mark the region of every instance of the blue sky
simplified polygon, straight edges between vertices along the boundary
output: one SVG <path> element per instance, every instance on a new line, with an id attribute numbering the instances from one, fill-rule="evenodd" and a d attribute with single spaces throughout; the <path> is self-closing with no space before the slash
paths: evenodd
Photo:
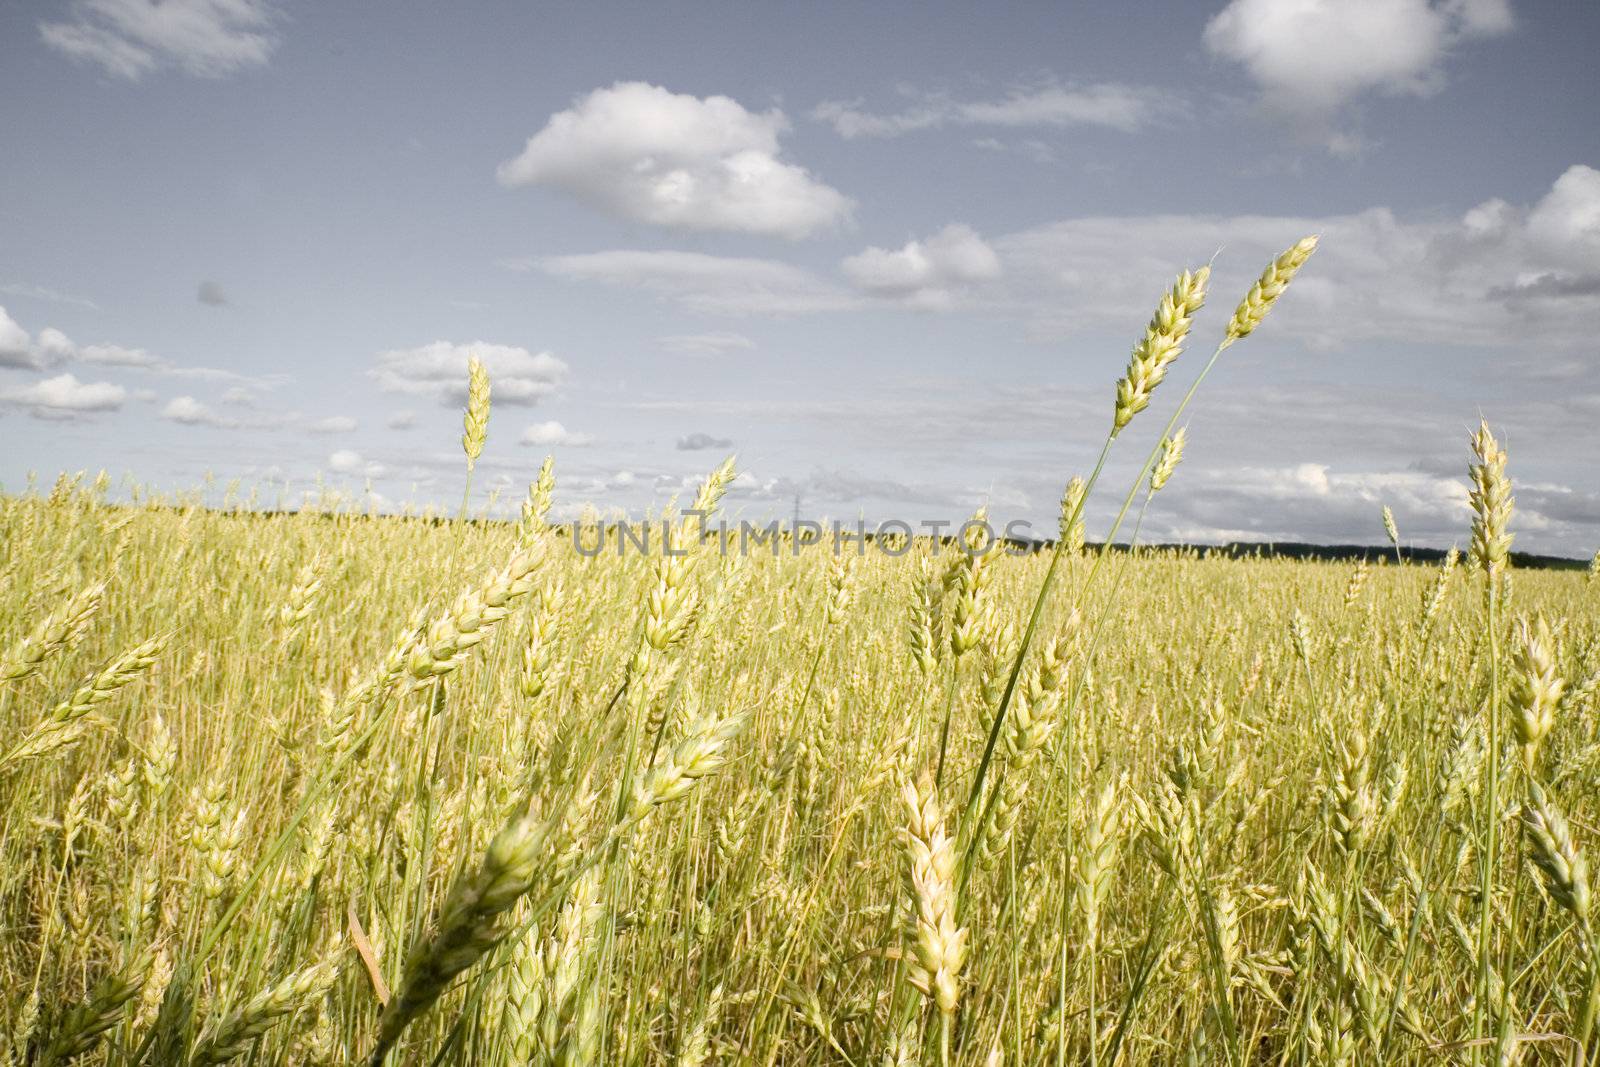
<path id="1" fill-rule="evenodd" d="M 460 498 L 459 409 L 469 351 L 483 355 L 495 377 L 495 407 L 478 486 L 513 504 L 547 450 L 556 453 L 562 505 L 637 508 L 663 500 L 733 450 L 745 472 L 733 499 L 741 514 L 855 518 L 956 518 L 981 503 L 1049 530 L 1062 483 L 1093 461 L 1129 349 L 1175 271 L 1216 258 L 1211 302 L 1171 383 L 1119 442 L 1109 485 L 1127 477 L 1248 283 L 1272 254 L 1309 231 L 1324 245 L 1262 331 L 1229 351 L 1193 409 L 1188 457 L 1146 523 L 1154 538 L 1379 541 L 1378 505 L 1390 504 L 1408 541 L 1442 546 L 1464 539 L 1466 432 L 1483 413 L 1506 439 L 1519 492 L 1518 548 L 1587 556 L 1600 542 L 1600 362 L 1592 327 L 1600 308 L 1600 87 L 1592 62 L 1600 8 L 1573 0 L 1215 0 L 1211 3 L 764 5 L 311 4 L 286 0 L 75 0 L 6 5 L 0 21 L 0 484 L 101 466 L 164 490 L 237 477 L 294 501 L 320 482 L 395 505 Z"/>

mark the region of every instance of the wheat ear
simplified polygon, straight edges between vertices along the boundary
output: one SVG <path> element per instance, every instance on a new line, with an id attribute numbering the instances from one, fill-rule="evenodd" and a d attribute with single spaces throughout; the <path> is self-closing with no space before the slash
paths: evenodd
<path id="1" fill-rule="evenodd" d="M 53 752 L 72 744 L 81 734 L 85 719 L 96 707 L 105 702 L 148 670 L 165 650 L 169 635 L 159 635 L 122 654 L 78 688 L 68 699 L 58 703 L 21 743 L 0 758 L 0 767 Z"/>
<path id="2" fill-rule="evenodd" d="M 477 869 L 459 875 L 441 908 L 434 933 L 417 944 L 411 952 L 398 991 L 381 1016 L 377 1043 L 370 1061 L 379 1066 L 408 1025 L 427 1010 L 445 990 L 452 979 L 493 949 L 508 932 L 501 916 L 533 887 L 545 851 L 546 825 L 529 815 L 514 818 L 495 836 Z"/>
<path id="3" fill-rule="evenodd" d="M 1316 249 L 1320 237 L 1314 235 L 1303 238 L 1281 254 L 1268 266 L 1237 307 L 1228 325 L 1224 340 L 1220 347 L 1225 348 L 1254 331 L 1258 327 L 1299 270 L 1305 264 Z"/>
<path id="4" fill-rule="evenodd" d="M 92 584 L 76 593 L 62 606 L 49 614 L 21 641 L 0 658 L 0 684 L 18 681 L 37 673 L 46 660 L 77 642 L 100 608 L 106 586 L 104 581 Z"/>

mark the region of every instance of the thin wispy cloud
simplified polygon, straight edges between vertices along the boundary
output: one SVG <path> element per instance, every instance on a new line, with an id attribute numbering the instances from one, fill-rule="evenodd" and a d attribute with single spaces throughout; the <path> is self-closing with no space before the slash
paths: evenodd
<path id="1" fill-rule="evenodd" d="M 658 342 L 663 349 L 676 354 L 695 356 L 716 356 L 756 349 L 756 343 L 745 335 L 731 331 L 713 331 L 705 333 L 674 335 L 658 338 Z"/>
<path id="2" fill-rule="evenodd" d="M 1182 112 L 1183 104 L 1164 90 L 1116 83 L 1100 83 L 1080 86 L 1055 84 L 1014 89 L 1003 95 L 986 99 L 958 100 L 946 94 L 905 90 L 910 103 L 898 111 L 875 112 L 866 109 L 864 101 L 827 100 L 812 109 L 811 118 L 829 124 L 844 138 L 889 137 L 951 125 L 1010 128 L 1091 126 L 1131 132 L 1153 123 L 1163 115 Z"/>
<path id="3" fill-rule="evenodd" d="M 730 315 L 785 315 L 845 309 L 857 305 L 859 298 L 846 289 L 802 268 L 777 260 L 677 251 L 617 250 L 551 257 L 535 263 L 543 272 L 570 279 L 644 290 L 703 313 Z"/>
<path id="4" fill-rule="evenodd" d="M 73 362 L 169 377 L 218 382 L 232 382 L 258 389 L 273 388 L 287 382 L 290 378 L 282 373 L 248 374 L 214 367 L 181 365 L 140 348 L 107 342 L 79 345 L 59 329 L 47 326 L 34 337 L 0 306 L 0 367 L 45 370 Z"/>
<path id="5" fill-rule="evenodd" d="M 348 415 L 314 416 L 297 411 L 280 411 L 260 410 L 253 404 L 241 404 L 229 399 L 229 394 L 225 393 L 221 402 L 232 406 L 234 411 L 219 411 L 213 404 L 188 394 L 172 397 L 161 409 L 159 417 L 174 424 L 191 427 L 207 427 L 215 429 L 278 432 L 332 436 L 348 435 L 359 429 L 360 421 Z"/>
<path id="6" fill-rule="evenodd" d="M 308 432 L 327 435 L 348 434 L 356 431 L 359 427 L 359 422 L 355 417 L 339 415 L 326 417 L 314 420 L 306 424 L 305 428 Z"/>
<path id="7" fill-rule="evenodd" d="M 60 304 L 77 306 L 93 311 L 101 310 L 99 305 L 87 297 L 46 287 L 12 282 L 13 283 L 0 283 L 0 295 L 25 298 Z"/>
<path id="8" fill-rule="evenodd" d="M 193 76 L 214 78 L 265 65 L 278 44 L 275 7 L 264 0 L 75 0 L 67 6 L 68 19 L 41 21 L 38 29 L 45 44 L 71 58 L 97 66 L 109 75 L 133 81 L 162 69 L 176 69 Z"/>

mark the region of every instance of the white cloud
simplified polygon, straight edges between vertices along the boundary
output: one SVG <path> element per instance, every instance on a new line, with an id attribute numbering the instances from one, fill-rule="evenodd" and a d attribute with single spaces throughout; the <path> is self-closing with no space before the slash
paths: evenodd
<path id="1" fill-rule="evenodd" d="M 108 343 L 79 346 L 60 330 L 50 327 L 42 328 L 36 341 L 0 307 L 0 367 L 6 366 L 42 369 L 73 361 L 152 373 L 164 376 L 216 381 L 231 381 L 258 388 L 270 388 L 288 381 L 288 376 L 280 374 L 253 376 L 211 367 L 184 367 L 158 357 L 143 349 Z"/>
<path id="2" fill-rule="evenodd" d="M 76 357 L 78 353 L 77 346 L 61 331 L 51 327 L 47 327 L 40 331 L 35 350 L 43 357 L 45 364 L 53 364 L 67 361 Z"/>
<path id="3" fill-rule="evenodd" d="M 276 12 L 266 0 L 76 0 L 69 6 L 71 20 L 40 23 L 40 33 L 47 44 L 74 59 L 95 63 L 108 73 L 131 81 L 159 69 L 176 68 L 194 76 L 219 77 L 266 63 L 278 41 L 270 28 Z"/>
<path id="4" fill-rule="evenodd" d="M 43 370 L 80 357 L 80 353 L 76 345 L 61 331 L 50 327 L 43 328 L 35 339 L 19 324 L 9 317 L 4 307 L 0 307 L 0 367 L 10 367 Z"/>
<path id="5" fill-rule="evenodd" d="M 417 415 L 411 411 L 399 411 L 390 415 L 386 421 L 386 427 L 395 430 L 405 430 L 414 427 L 417 423 Z"/>
<path id="6" fill-rule="evenodd" d="M 894 252 L 873 246 L 844 260 L 841 265 L 844 274 L 861 289 L 874 295 L 892 297 L 928 307 L 949 307 L 960 292 L 976 284 L 998 278 L 1002 272 L 1001 263 L 993 248 L 968 226 L 954 223 L 924 240 L 913 240 Z"/>
<path id="7" fill-rule="evenodd" d="M 734 351 L 756 349 L 756 342 L 741 334 L 729 331 L 715 331 L 706 333 L 687 335 L 675 335 L 658 338 L 658 343 L 667 351 L 683 355 L 698 356 L 719 356 Z"/>
<path id="8" fill-rule="evenodd" d="M 286 374 L 249 375 L 219 368 L 200 366 L 182 366 L 157 356 L 144 349 L 112 344 L 95 344 L 76 348 L 56 331 L 45 330 L 40 335 L 42 344 L 47 333 L 55 332 L 65 344 L 62 349 L 63 357 L 93 364 L 146 372 L 166 377 L 184 378 L 202 381 L 237 382 L 251 388 L 273 388 L 290 380 Z"/>
<path id="9" fill-rule="evenodd" d="M 1536 253 L 1555 267 L 1587 273 L 1591 276 L 1600 271 L 1600 170 L 1587 166 L 1572 166 L 1560 176 L 1546 195 L 1529 211 L 1526 228 L 1527 236 Z M 1514 220 L 1514 211 L 1509 213 L 1509 219 Z"/>
<path id="10" fill-rule="evenodd" d="M 327 468 L 333 473 L 348 475 L 360 475 L 369 479 L 383 478 L 388 472 L 388 468 L 382 463 L 367 460 L 359 453 L 353 450 L 343 449 L 330 453 L 326 461 Z"/>
<path id="11" fill-rule="evenodd" d="M 570 431 L 561 423 L 553 420 L 532 424 L 526 428 L 520 438 L 521 445 L 548 447 L 556 446 L 583 447 L 592 444 L 594 440 L 592 435 Z"/>
<path id="12" fill-rule="evenodd" d="M 1165 97 L 1157 91 L 1117 84 L 1098 84 L 1080 88 L 1048 87 L 1031 91 L 1016 91 L 1001 100 L 964 104 L 960 113 L 963 120 L 972 123 L 1003 126 L 1049 126 L 1100 125 L 1129 132 L 1147 124 L 1165 105 Z"/>
<path id="13" fill-rule="evenodd" d="M 11 318 L 4 307 L 0 305 L 0 366 L 38 369 L 40 365 L 37 360 L 30 334 Z"/>
<path id="14" fill-rule="evenodd" d="M 237 414 L 221 413 L 192 395 L 182 395 L 169 400 L 160 413 L 161 418 L 183 425 L 270 432 L 291 432 L 329 435 L 351 432 L 357 428 L 357 420 L 348 416 L 312 418 L 300 412 L 256 411 L 255 396 L 250 390 L 233 388 L 223 392 L 221 402 L 242 410 Z"/>
<path id="15" fill-rule="evenodd" d="M 215 307 L 228 305 L 229 299 L 219 283 L 211 280 L 205 280 L 200 283 L 197 289 L 197 301 L 204 305 Z"/>
<path id="16" fill-rule="evenodd" d="M 827 101 L 814 108 L 812 118 L 829 123 L 843 138 L 889 137 L 950 124 L 1004 127 L 1008 128 L 1094 126 L 1130 131 L 1146 126 L 1166 112 L 1177 110 L 1179 105 L 1159 90 L 1114 83 L 1102 83 L 1078 86 L 1050 84 L 1038 87 L 1015 89 L 1002 98 L 962 102 L 941 94 L 929 94 L 906 90 L 916 101 L 907 109 L 886 115 L 863 110 L 860 102 Z"/>
<path id="17" fill-rule="evenodd" d="M 376 355 L 376 366 L 368 372 L 382 391 L 434 397 L 446 405 L 466 401 L 469 359 L 475 354 L 490 372 L 492 402 L 516 405 L 530 405 L 553 392 L 566 375 L 569 366 L 548 352 L 531 353 L 522 347 L 477 342 L 466 344 L 438 341 L 417 348 L 387 351 Z"/>
<path id="18" fill-rule="evenodd" d="M 358 452 L 346 449 L 333 451 L 327 458 L 327 467 L 333 472 L 348 474 L 360 472 L 365 468 L 366 464 L 364 459 Z"/>
<path id="19" fill-rule="evenodd" d="M 100 310 L 99 305 L 86 297 L 40 286 L 17 283 L 0 283 L 0 295 L 17 296 L 44 301 L 78 306 L 96 311 Z"/>
<path id="20" fill-rule="evenodd" d="M 717 256 L 692 252 L 620 250 L 549 258 L 536 262 L 541 269 L 556 275 L 642 289 L 670 298 L 695 311 L 714 314 L 787 314 L 844 309 L 859 302 L 851 293 L 798 267 L 770 259 Z"/>
<path id="21" fill-rule="evenodd" d="M 146 370 L 156 370 L 171 369 L 169 365 L 143 349 L 130 348 L 113 344 L 97 344 L 83 347 L 77 354 L 78 358 L 87 363 Z"/>
<path id="22" fill-rule="evenodd" d="M 1508 33 L 1514 24 L 1508 0 L 1233 0 L 1206 25 L 1203 42 L 1212 54 L 1241 64 L 1260 89 L 1263 107 L 1301 122 L 1309 118 L 1335 148 L 1350 146 L 1352 138 L 1326 129 L 1338 108 L 1367 93 L 1427 96 L 1443 86 L 1442 64 L 1452 49 L 1464 40 Z"/>
<path id="23" fill-rule="evenodd" d="M 878 114 L 862 110 L 863 100 L 848 101 L 830 100 L 818 104 L 811 112 L 811 119 L 830 124 L 840 136 L 850 139 L 861 137 L 889 137 L 941 126 L 952 117 L 952 109 L 947 105 L 922 104 L 894 114 Z"/>
<path id="24" fill-rule="evenodd" d="M 930 309 L 950 308 L 970 287 L 999 277 L 1002 267 L 993 249 L 972 228 L 955 223 L 925 240 L 913 240 L 897 251 L 870 248 L 843 261 L 841 269 L 854 288 L 778 260 L 672 251 L 617 250 L 547 258 L 511 266 L 531 265 L 558 276 L 638 289 L 668 298 L 695 312 L 718 315 L 789 315 L 857 309 L 872 306 L 875 301 L 891 301 Z M 711 333 L 661 339 L 667 348 L 684 353 L 713 354 L 754 345 L 740 334 Z"/>
<path id="25" fill-rule="evenodd" d="M 331 416 L 309 422 L 305 427 L 307 431 L 320 434 L 336 434 L 352 432 L 357 428 L 358 424 L 355 418 L 348 416 Z"/>
<path id="26" fill-rule="evenodd" d="M 1600 172 L 1583 165 L 1570 168 L 1541 200 L 1527 209 L 1493 200 L 1453 220 L 1407 221 L 1380 207 L 1340 216 L 1192 216 L 1100 217 L 1066 220 L 993 240 L 1006 272 L 1004 292 L 995 299 L 1029 310 L 1036 332 L 1047 335 L 1144 318 L 1173 270 L 1206 262 L 1220 248 L 1212 288 L 1218 300 L 1232 300 L 1266 260 L 1301 235 L 1320 232 L 1323 239 L 1316 256 L 1276 315 L 1279 333 L 1326 347 L 1381 339 L 1421 343 L 1593 349 L 1593 323 L 1600 314 Z"/>
<path id="27" fill-rule="evenodd" d="M 123 387 L 107 382 L 81 382 L 72 374 L 64 373 L 29 385 L 0 391 L 0 400 L 27 409 L 35 418 L 70 419 L 93 413 L 119 410 L 128 395 Z"/>
<path id="28" fill-rule="evenodd" d="M 1324 348 L 1370 341 L 1528 347 L 1593 352 L 1593 322 L 1600 317 L 1600 170 L 1578 164 L 1559 177 L 1545 196 L 1527 207 L 1492 200 L 1453 219 L 1408 220 L 1383 207 L 1336 216 L 1208 215 L 1097 216 L 1069 219 L 987 239 L 958 226 L 895 250 L 870 249 L 840 264 L 853 288 L 784 261 L 691 253 L 620 250 L 531 261 L 549 274 L 643 290 L 700 313 L 790 315 L 867 309 L 893 304 L 917 308 L 974 307 L 1022 317 L 1036 336 L 1047 337 L 1143 322 L 1174 272 L 1216 259 L 1212 290 L 1219 302 L 1237 298 L 1269 259 L 1302 235 L 1318 233 L 1324 238 L 1315 259 L 1275 314 L 1278 334 Z"/>
<path id="29" fill-rule="evenodd" d="M 789 128 L 782 110 L 754 113 L 726 96 L 696 97 L 640 82 L 620 82 L 608 88 L 597 89 L 554 116 L 528 142 L 521 155 L 500 165 L 497 178 L 505 186 L 540 184 L 558 188 L 599 209 L 619 217 L 677 229 L 733 231 L 797 238 L 847 222 L 852 204 L 846 197 L 796 165 L 780 159 L 779 135 Z"/>
<path id="30" fill-rule="evenodd" d="M 185 395 L 173 398 L 162 410 L 161 418 L 184 425 L 204 425 L 218 427 L 232 427 L 238 425 L 237 420 L 218 415 L 205 405 L 192 396 Z"/>
<path id="31" fill-rule="evenodd" d="M 1166 537 L 1215 542 L 1233 540 L 1252 542 L 1316 540 L 1320 542 L 1380 545 L 1384 540 L 1379 509 L 1391 506 L 1407 543 L 1445 546 L 1460 539 L 1470 526 L 1466 484 L 1460 479 L 1415 471 L 1371 469 L 1336 470 L 1322 463 L 1303 463 L 1292 466 L 1199 468 L 1175 479 L 1156 521 Z M 1519 514 L 1526 509 L 1519 491 Z"/>

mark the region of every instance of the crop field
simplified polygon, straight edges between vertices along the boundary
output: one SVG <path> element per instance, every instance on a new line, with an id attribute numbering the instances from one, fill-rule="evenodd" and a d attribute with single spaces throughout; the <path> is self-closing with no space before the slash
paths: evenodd
<path id="1" fill-rule="evenodd" d="M 547 462 L 516 521 L 454 521 L 313 508 L 283 514 L 181 499 L 113 503 L 106 481 L 63 477 L 52 491 L 0 498 L 0 1048 L 7 1064 L 1129 1064 L 1580 1063 L 1595 1058 L 1600 955 L 1586 859 L 1600 829 L 1600 585 L 1589 572 L 1511 569 L 1515 465 L 1485 426 L 1460 448 L 1471 491 L 1457 557 L 1414 563 L 1399 538 L 1360 564 L 1229 558 L 1194 550 L 1113 551 L 1084 543 L 1084 497 L 1125 499 L 1090 472 L 1066 488 L 1059 541 L 1023 554 L 981 537 L 728 546 L 717 523 L 733 460 L 710 472 L 698 494 L 653 518 L 648 552 L 617 531 L 581 552 L 584 524 L 555 524 L 561 472 Z M 1108 539 L 1125 542 L 1182 457 L 1178 388 L 1155 392 L 1177 360 L 1208 279 L 1185 273 L 1159 306 L 1108 406 L 1108 450 L 1132 419 L 1171 418 Z M 1233 312 L 1217 354 L 1252 333 L 1315 247 L 1309 239 L 1285 251 Z M 475 368 L 464 443 L 468 470 L 483 448 L 493 383 Z"/>

